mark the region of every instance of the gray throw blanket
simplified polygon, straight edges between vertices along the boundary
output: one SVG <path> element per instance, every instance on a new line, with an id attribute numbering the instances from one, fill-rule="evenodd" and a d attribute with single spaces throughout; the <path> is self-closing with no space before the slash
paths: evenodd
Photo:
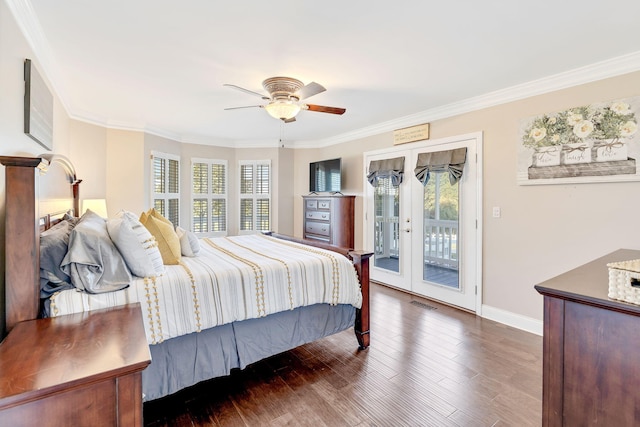
<path id="1" fill-rule="evenodd" d="M 111 240 L 107 231 L 106 220 L 89 210 L 88 210 L 73 229 L 70 234 L 68 251 L 61 264 L 61 270 L 71 278 L 71 282 L 76 288 L 91 293 L 101 293 L 115 291 L 125 288 L 130 284 L 132 277 L 123 258 Z"/>

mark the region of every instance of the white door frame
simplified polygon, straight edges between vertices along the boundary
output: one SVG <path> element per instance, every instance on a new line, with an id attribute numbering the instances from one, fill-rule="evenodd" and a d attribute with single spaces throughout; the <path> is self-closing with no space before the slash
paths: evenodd
<path id="1" fill-rule="evenodd" d="M 476 213 L 475 274 L 476 291 L 475 308 L 475 314 L 482 316 L 483 275 L 482 270 L 483 225 L 483 195 L 482 191 L 483 185 L 483 132 L 473 133 L 431 140 L 425 140 L 396 146 L 385 149 L 363 152 L 363 171 L 367 171 L 368 167 L 367 159 L 369 156 L 386 155 L 390 157 L 397 157 L 393 154 L 401 151 L 410 150 L 467 140 L 476 139 L 476 159 L 468 158 L 467 162 L 476 161 Z M 363 183 L 363 193 L 365 200 L 363 204 L 364 218 L 362 231 L 364 248 L 368 251 L 374 251 L 374 242 L 369 237 L 369 230 L 374 219 L 375 212 L 368 212 L 369 204 L 367 198 L 369 182 L 364 178 Z M 405 159 L 405 170 L 407 176 L 413 172 L 413 166 Z"/>

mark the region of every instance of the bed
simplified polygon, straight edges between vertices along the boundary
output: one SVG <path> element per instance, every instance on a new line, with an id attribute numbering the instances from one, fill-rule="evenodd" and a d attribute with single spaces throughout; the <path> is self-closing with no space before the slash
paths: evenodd
<path id="1" fill-rule="evenodd" d="M 153 400 L 173 393 L 207 379 L 228 375 L 232 369 L 245 367 L 251 363 L 298 346 L 353 327 L 359 347 L 363 350 L 369 346 L 369 253 L 340 248 L 275 234 L 246 236 L 200 240 L 203 256 L 185 259 L 177 265 L 167 266 L 166 273 L 156 278 L 135 278 L 122 290 L 93 294 L 72 289 L 56 292 L 47 300 L 40 300 L 40 234 L 62 221 L 67 208 L 50 207 L 36 196 L 38 188 L 56 186 L 48 181 L 50 173 L 42 177 L 38 171 L 62 169 L 70 210 L 78 217 L 80 183 L 70 162 L 62 156 L 49 155 L 37 157 L 0 157 L 0 162 L 5 166 L 6 260 L 5 284 L 6 294 L 6 326 L 9 331 L 17 322 L 34 319 L 45 313 L 52 316 L 131 303 L 140 303 L 153 362 L 143 373 L 144 400 Z M 240 270 L 238 263 L 249 267 L 241 278 L 231 279 L 222 270 L 223 265 L 231 265 L 232 269 Z M 314 290 L 313 283 L 319 276 L 326 276 L 322 290 Z M 307 257 L 321 260 L 320 266 L 307 264 Z M 354 275 L 356 291 L 349 282 L 349 275 Z M 222 288 L 236 289 L 230 294 L 223 294 Z M 300 259 L 284 259 L 287 252 Z M 279 304 L 275 294 L 282 294 L 284 298 Z M 276 264 L 285 269 L 276 270 Z"/>

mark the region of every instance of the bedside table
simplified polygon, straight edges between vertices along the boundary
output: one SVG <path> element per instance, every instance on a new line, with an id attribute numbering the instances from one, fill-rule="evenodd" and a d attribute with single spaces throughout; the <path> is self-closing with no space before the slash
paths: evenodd
<path id="1" fill-rule="evenodd" d="M 32 320 L 18 323 L 0 345 L 0 417 L 3 425 L 20 426 L 72 426 L 142 426 L 142 372 L 151 362 L 149 347 L 145 335 L 140 305 L 136 303 L 120 307 L 50 318 Z"/>

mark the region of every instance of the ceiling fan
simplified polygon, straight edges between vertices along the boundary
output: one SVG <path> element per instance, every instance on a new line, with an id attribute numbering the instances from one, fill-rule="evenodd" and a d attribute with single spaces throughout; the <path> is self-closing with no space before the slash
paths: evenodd
<path id="1" fill-rule="evenodd" d="M 231 84 L 224 84 L 223 86 L 230 87 L 258 97 L 269 102 L 264 105 L 253 105 L 249 106 L 225 108 L 225 110 L 229 110 L 245 108 L 263 108 L 273 117 L 281 120 L 286 123 L 296 121 L 295 117 L 301 110 L 305 110 L 342 115 L 347 110 L 343 108 L 331 107 L 302 103 L 300 101 L 325 91 L 326 89 L 320 84 L 313 82 L 305 85 L 299 80 L 288 77 L 271 77 L 262 82 L 263 87 L 270 94 L 268 96 Z"/>

